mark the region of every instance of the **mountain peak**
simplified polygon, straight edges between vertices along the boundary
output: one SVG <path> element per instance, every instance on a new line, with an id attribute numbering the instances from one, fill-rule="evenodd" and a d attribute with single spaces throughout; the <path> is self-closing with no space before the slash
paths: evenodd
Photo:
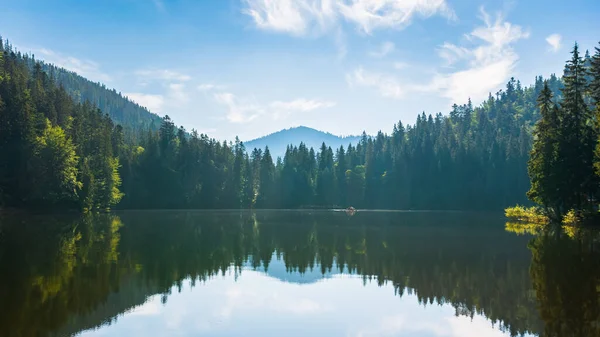
<path id="1" fill-rule="evenodd" d="M 308 147 L 317 150 L 321 147 L 322 142 L 333 149 L 337 149 L 341 146 L 345 147 L 352 143 L 354 144 L 361 138 L 357 136 L 348 136 L 346 137 L 338 136 L 306 126 L 297 126 L 278 131 L 262 137 L 249 141 L 245 143 L 247 149 L 250 150 L 257 148 L 263 149 L 268 146 L 273 157 L 283 157 L 288 145 L 298 146 L 302 142 Z"/>

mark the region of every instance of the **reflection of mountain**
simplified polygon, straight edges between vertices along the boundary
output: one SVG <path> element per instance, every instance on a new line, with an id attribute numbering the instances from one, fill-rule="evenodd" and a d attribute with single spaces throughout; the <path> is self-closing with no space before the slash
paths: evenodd
<path id="1" fill-rule="evenodd" d="M 308 284 L 317 282 L 331 277 L 338 273 L 327 271 L 324 274 L 320 269 L 315 268 L 307 270 L 301 273 L 297 270 L 291 270 L 287 268 L 284 261 L 280 259 L 278 259 L 276 254 L 274 254 L 269 265 L 267 270 L 262 266 L 253 269 L 251 262 L 244 263 L 244 267 L 262 272 L 271 277 L 286 282 L 300 284 Z"/>
<path id="2" fill-rule="evenodd" d="M 549 327 L 548 323 L 539 319 L 537 306 L 543 305 L 541 312 L 549 312 L 552 320 L 561 320 L 560 308 L 552 307 L 567 300 L 585 304 L 585 308 L 570 315 L 570 321 L 584 326 L 591 318 L 598 317 L 597 299 L 588 292 L 599 278 L 598 253 L 582 253 L 576 245 L 553 245 L 551 237 L 534 246 L 536 254 L 533 287 L 529 275 L 530 253 L 526 246 L 529 238 L 517 237 L 503 231 L 501 218 L 455 213 L 361 213 L 349 218 L 344 213 L 314 212 L 164 212 L 156 211 L 90 216 L 79 219 L 3 219 L 0 247 L 0 267 L 4 274 L 0 281 L 0 336 L 66 335 L 112 322 L 125 312 L 143 303 L 149 296 L 161 293 L 166 300 L 172 288 L 188 278 L 194 283 L 221 273 L 233 266 L 243 274 L 244 269 L 266 270 L 268 275 L 283 281 L 304 284 L 337 274 L 340 266 L 373 282 L 393 284 L 400 297 L 407 289 L 417 295 L 421 303 L 444 303 L 453 305 L 459 315 L 482 314 L 514 335 L 525 332 L 540 333 Z M 576 265 L 577 269 L 569 269 L 568 278 L 559 278 L 568 265 Z M 548 268 L 556 258 L 564 260 L 560 268 Z M 578 264 L 560 257 L 564 248 Z M 588 274 L 576 276 L 585 268 Z M 586 260 L 576 260 L 581 254 Z"/>

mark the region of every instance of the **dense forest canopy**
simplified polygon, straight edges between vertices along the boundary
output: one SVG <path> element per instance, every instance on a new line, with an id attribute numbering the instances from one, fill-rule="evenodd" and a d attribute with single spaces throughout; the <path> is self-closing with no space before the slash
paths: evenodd
<path id="1" fill-rule="evenodd" d="M 317 149 L 304 145 L 288 146 L 283 157 L 274 157 L 269 149 L 247 149 L 238 138 L 233 142 L 219 141 L 175 125 L 166 115 L 157 129 L 138 115 L 125 108 L 115 115 L 115 108 L 123 99 L 113 91 L 99 90 L 73 98 L 74 92 L 89 92 L 83 79 L 72 75 L 73 81 L 65 81 L 66 72 L 14 51 L 10 45 L 3 43 L 0 62 L 0 158 L 9 158 L 0 163 L 0 205 L 16 207 L 42 207 L 92 209 L 115 207 L 128 208 L 287 208 L 348 206 L 383 209 L 483 209 L 496 210 L 518 203 L 528 203 L 526 192 L 531 188 L 527 165 L 532 144 L 540 139 L 539 134 L 533 135 L 534 126 L 549 104 L 538 104 L 539 95 L 548 95 L 566 111 L 574 111 L 586 106 L 581 116 L 569 112 L 569 139 L 561 151 L 574 157 L 563 161 L 570 164 L 582 158 L 586 167 L 564 167 L 571 180 L 562 180 L 564 184 L 578 184 L 580 176 L 587 180 L 569 200 L 569 206 L 583 203 L 597 186 L 597 179 L 593 177 L 594 154 L 588 150 L 596 147 L 597 135 L 591 112 L 597 98 L 599 49 L 594 56 L 578 57 L 577 66 L 567 63 L 564 81 L 554 75 L 546 79 L 537 76 L 533 85 L 525 87 L 517 80 L 511 79 L 504 89 L 492 94 L 478 107 L 470 102 L 454 106 L 448 114 L 418 115 L 415 125 L 395 124 L 391 134 L 363 135 L 356 145 L 333 148 L 324 143 Z M 587 125 L 583 136 L 578 133 L 581 125 Z M 531 192 L 530 197 L 537 201 L 538 194 Z M 110 110 L 110 116 L 96 106 Z M 539 185 L 533 177 L 534 189 Z M 111 116 L 123 125 L 116 125 Z"/>
<path id="2" fill-rule="evenodd" d="M 132 131 L 131 136 L 142 130 L 150 129 L 157 130 L 161 123 L 161 119 L 158 115 L 151 112 L 146 108 L 139 105 L 115 90 L 107 88 L 104 84 L 91 81 L 83 77 L 72 71 L 47 63 L 42 60 L 36 60 L 34 55 L 22 54 L 15 50 L 17 57 L 23 60 L 31 72 L 38 63 L 42 69 L 54 81 L 56 85 L 63 87 L 76 103 L 82 103 L 89 102 L 111 118 L 116 123 Z M 9 42 L 5 41 L 5 49 L 9 51 L 13 49 Z"/>
<path id="3" fill-rule="evenodd" d="M 596 53 L 592 58 L 587 51 L 582 58 L 577 44 L 574 45 L 571 59 L 567 61 L 563 78 L 564 87 L 561 91 L 561 97 L 556 97 L 546 82 L 538 97 L 538 102 L 541 118 L 535 129 L 535 139 L 528 164 L 528 169 L 532 184 L 527 196 L 544 208 L 545 213 L 555 220 L 562 220 L 563 215 L 572 210 L 579 212 L 595 212 L 598 203 L 597 199 L 600 186 L 600 129 L 600 48 L 596 47 Z"/>

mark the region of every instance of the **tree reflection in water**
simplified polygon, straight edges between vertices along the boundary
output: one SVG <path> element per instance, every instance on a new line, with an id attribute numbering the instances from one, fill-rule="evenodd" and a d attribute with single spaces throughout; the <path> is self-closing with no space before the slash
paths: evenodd
<path id="1" fill-rule="evenodd" d="M 439 303 L 453 305 L 457 315 L 483 314 L 502 329 L 516 336 L 527 332 L 547 336 L 598 336 L 598 297 L 599 273 L 597 241 L 595 235 L 580 233 L 575 239 L 562 235 L 517 236 L 502 229 L 502 218 L 480 214 L 411 212 L 407 213 L 380 213 L 360 212 L 349 218 L 344 212 L 161 212 L 157 211 L 94 215 L 79 218 L 53 217 L 1 218 L 0 267 L 3 272 L 0 282 L 0 336 L 67 335 L 112 323 L 123 313 L 145 302 L 150 295 L 161 294 L 165 303 L 172 289 L 180 288 L 184 280 L 189 279 L 194 284 L 225 272 L 232 266 L 238 275 L 245 266 L 268 272 L 272 257 L 282 258 L 289 273 L 305 273 L 311 269 L 330 274 L 340 269 L 363 276 L 364 282 L 393 283 L 397 296 L 407 293 L 416 294 L 422 304 Z"/>

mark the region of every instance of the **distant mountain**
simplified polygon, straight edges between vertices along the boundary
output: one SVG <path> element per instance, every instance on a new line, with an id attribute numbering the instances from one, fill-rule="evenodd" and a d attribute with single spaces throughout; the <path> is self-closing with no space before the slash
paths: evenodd
<path id="1" fill-rule="evenodd" d="M 351 142 L 354 146 L 360 140 L 361 136 L 352 136 L 342 137 L 304 126 L 301 126 L 279 131 L 260 138 L 249 141 L 244 143 L 247 150 L 250 151 L 255 148 L 260 148 L 264 150 L 265 146 L 268 146 L 273 158 L 284 156 L 287 145 L 293 145 L 298 146 L 302 141 L 308 148 L 312 147 L 317 151 L 321 146 L 323 142 L 328 146 L 335 150 L 342 146 L 347 147 Z"/>

